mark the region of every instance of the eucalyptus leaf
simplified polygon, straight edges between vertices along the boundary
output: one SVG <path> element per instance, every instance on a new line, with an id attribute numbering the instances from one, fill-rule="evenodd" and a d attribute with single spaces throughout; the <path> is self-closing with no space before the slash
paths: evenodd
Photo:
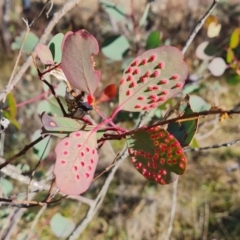
<path id="1" fill-rule="evenodd" d="M 50 136 L 46 137 L 41 141 L 36 144 L 33 148 L 33 152 L 35 156 L 38 160 L 44 160 L 48 155 L 51 149 L 51 144 L 52 140 L 50 139 L 49 141 Z M 34 141 L 41 136 L 41 132 L 40 130 L 36 130 L 32 136 L 31 139 L 31 141 Z"/>
<path id="2" fill-rule="evenodd" d="M 23 52 L 28 53 L 32 52 L 34 48 L 37 44 L 39 40 L 39 39 L 34 33 L 30 32 L 29 32 L 26 38 L 23 48 Z M 23 41 L 25 34 L 25 32 L 22 32 L 20 36 L 16 37 L 14 42 L 11 45 L 11 49 L 14 50 L 19 50 Z"/>
<path id="3" fill-rule="evenodd" d="M 51 218 L 50 222 L 50 226 L 52 231 L 56 237 L 61 238 L 65 238 L 73 231 L 75 227 L 75 223 L 69 218 L 67 218 L 63 216 L 59 213 L 57 213 Z"/>
<path id="4" fill-rule="evenodd" d="M 102 49 L 101 49 L 104 55 L 112 60 L 117 61 L 118 61 L 122 60 L 124 55 L 126 52 L 130 47 L 130 45 L 126 37 L 122 35 L 118 36 L 113 36 L 108 38 L 104 41 Z"/>

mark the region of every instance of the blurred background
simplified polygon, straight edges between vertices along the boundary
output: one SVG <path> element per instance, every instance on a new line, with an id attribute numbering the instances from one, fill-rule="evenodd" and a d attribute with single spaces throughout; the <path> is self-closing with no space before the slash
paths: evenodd
<path id="1" fill-rule="evenodd" d="M 49 37 L 48 43 L 56 33 L 86 29 L 99 41 L 100 53 L 95 57 L 96 67 L 103 74 L 97 95 L 110 83 L 118 84 L 123 70 L 134 57 L 147 49 L 165 45 L 172 45 L 182 49 L 189 35 L 212 3 L 212 0 L 157 0 L 153 1 L 141 0 L 87 0 L 75 7 L 60 20 Z M 180 177 L 178 185 L 176 211 L 172 233 L 170 239 L 176 240 L 207 239 L 240 239 L 240 156 L 239 143 L 232 146 L 191 153 L 187 153 L 188 162 L 187 171 Z M 184 56 L 189 66 L 189 75 L 182 94 L 175 99 L 169 101 L 148 116 L 149 120 L 155 121 L 163 116 L 165 112 L 187 93 L 193 96 L 194 108 L 200 111 L 216 106 L 226 109 L 239 110 L 240 100 L 240 5 L 239 0 L 220 0 L 220 2 L 197 35 Z M 101 207 L 93 219 L 78 239 L 110 240 L 114 239 L 146 240 L 151 239 L 165 239 L 169 225 L 172 206 L 173 184 L 162 186 L 146 181 L 126 159 L 120 166 L 112 182 Z M 32 224 L 40 210 L 40 206 L 31 208 L 19 208 L 9 205 L 1 205 L 0 210 L 0 239 L 66 239 L 85 216 L 88 206 L 73 199 L 62 199 L 61 201 L 48 206 L 37 220 L 35 228 L 30 232 Z M 43 93 L 47 91 L 38 78 L 36 68 L 32 65 L 15 87 L 4 106 L 6 116 L 10 115 L 12 123 L 5 133 L 3 157 L 6 159 L 14 155 L 38 136 L 41 128 L 40 114 L 44 111 L 57 114 L 59 112 L 49 93 L 48 97 Z M 0 89 L 4 89 L 9 80 L 26 28 L 22 18 L 26 19 L 30 22 L 38 15 L 46 1 L 28 0 L 0 0 Z M 14 199 L 26 199 L 29 184 L 13 176 L 17 175 L 31 177 L 38 182 L 49 179 L 52 175 L 50 168 L 55 161 L 54 146 L 57 139 L 51 139 L 51 147 L 48 140 L 29 151 L 12 163 L 14 171 L 9 175 L 1 173 L 0 184 L 2 188 L 2 197 Z M 198 131 L 191 145 L 193 147 L 202 147 L 234 141 L 240 138 L 239 115 L 220 120 L 218 116 L 204 118 L 200 122 Z M 20 69 L 38 41 L 55 12 L 67 1 L 55 0 L 48 19 L 44 13 L 35 21 L 26 40 L 18 69 Z M 116 122 L 123 127 L 131 129 L 138 119 L 138 114 L 124 113 L 118 115 Z M 106 173 L 91 185 L 91 187 L 83 196 L 94 200 L 108 175 Z M 103 148 L 97 171 L 99 173 L 112 163 L 114 159 L 107 148 Z M 108 116 L 117 104 L 117 96 L 112 102 L 103 104 L 100 109 Z M 47 191 L 32 191 L 34 201 L 41 201 L 46 196 Z M 115 153 L 120 152 L 124 145 L 124 141 L 111 141 Z M 59 96 L 64 96 L 65 86 L 58 87 Z M 42 160 L 33 175 L 33 171 L 40 158 Z M 59 81 L 52 79 L 52 84 L 59 85 Z M 98 122 L 98 117 L 92 112 L 92 117 Z"/>

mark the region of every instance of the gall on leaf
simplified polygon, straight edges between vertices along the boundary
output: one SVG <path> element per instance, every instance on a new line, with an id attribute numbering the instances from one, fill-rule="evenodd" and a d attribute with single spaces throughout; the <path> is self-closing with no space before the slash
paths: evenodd
<path id="1" fill-rule="evenodd" d="M 147 179 L 154 182 L 158 183 L 162 185 L 168 184 L 177 179 L 177 175 L 182 175 L 186 168 L 187 160 L 185 156 L 182 148 L 179 142 L 170 134 L 165 130 L 158 127 L 154 127 L 147 130 L 143 128 L 133 132 L 131 135 L 127 136 L 128 151 L 132 162 L 135 168 Z"/>
<path id="2" fill-rule="evenodd" d="M 85 30 L 80 30 L 76 32 L 69 32 L 65 34 L 62 45 L 62 59 L 61 66 L 63 71 L 65 75 L 72 87 L 85 92 L 92 96 L 96 89 L 100 80 L 101 75 L 100 71 L 95 70 L 94 67 L 95 64 L 93 60 L 93 55 L 97 55 L 99 51 L 98 41 L 89 33 Z"/>
<path id="3" fill-rule="evenodd" d="M 112 85 L 108 85 L 103 91 L 100 97 L 97 102 L 104 102 L 109 101 L 115 97 L 117 90 L 117 88 L 115 84 L 110 84 Z"/>
<path id="4" fill-rule="evenodd" d="M 181 51 L 175 47 L 169 46 L 164 46 L 158 48 L 152 49 L 145 52 L 141 55 L 134 59 L 126 69 L 120 82 L 119 95 L 119 104 L 118 109 L 127 111 L 136 112 L 151 110 L 161 105 L 181 91 L 188 73 L 188 67 L 186 63 L 183 59 L 183 55 Z"/>
<path id="5" fill-rule="evenodd" d="M 55 179 L 57 187 L 65 194 L 70 195 L 77 195 L 81 194 L 86 191 L 89 187 L 92 181 L 98 161 L 99 157 L 97 150 L 97 141 L 96 132 L 92 132 L 78 131 L 70 134 L 69 137 L 62 139 L 57 145 L 55 149 L 56 156 L 56 160 L 54 168 Z"/>
<path id="6" fill-rule="evenodd" d="M 39 44 L 35 47 L 34 52 L 38 57 L 42 63 L 46 65 L 50 65 L 54 64 L 54 63 L 51 51 L 50 50 L 47 45 L 41 44 Z"/>

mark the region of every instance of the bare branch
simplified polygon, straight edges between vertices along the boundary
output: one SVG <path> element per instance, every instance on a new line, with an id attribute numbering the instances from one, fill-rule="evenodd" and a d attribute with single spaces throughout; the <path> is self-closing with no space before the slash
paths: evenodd
<path id="1" fill-rule="evenodd" d="M 178 176 L 177 178 L 173 184 L 173 189 L 172 206 L 171 211 L 169 224 L 166 237 L 165 236 L 165 240 L 169 240 L 172 232 L 174 219 L 175 217 L 176 208 L 177 198 L 177 190 L 179 178 Z"/>
<path id="2" fill-rule="evenodd" d="M 182 50 L 182 53 L 185 54 L 188 48 L 194 39 L 196 35 L 202 27 L 207 18 L 212 12 L 216 6 L 219 1 L 221 0 L 214 0 L 212 4 L 208 10 L 201 19 L 188 38 Z"/>
<path id="3" fill-rule="evenodd" d="M 44 33 L 41 38 L 40 37 L 39 43 L 45 43 L 47 40 L 51 32 L 55 26 L 63 16 L 78 4 L 82 2 L 82 0 L 70 0 L 72 1 L 68 1 L 59 11 L 55 13 L 52 19 L 49 23 L 44 32 Z M 31 64 L 32 62 L 32 58 L 33 57 L 29 56 L 18 72 L 15 76 L 12 81 L 11 86 L 7 86 L 5 90 L 0 94 L 0 101 L 4 99 L 5 97 L 12 89 L 21 79 L 23 75 Z"/>

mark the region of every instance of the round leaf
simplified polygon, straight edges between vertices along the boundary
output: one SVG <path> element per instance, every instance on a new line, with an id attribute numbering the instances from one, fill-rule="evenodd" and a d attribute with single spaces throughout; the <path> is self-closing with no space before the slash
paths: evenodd
<path id="1" fill-rule="evenodd" d="M 209 110 L 211 107 L 212 106 L 205 101 L 205 100 L 200 97 L 195 95 L 191 95 L 190 98 L 189 103 L 190 101 L 191 110 L 192 108 L 193 112 L 199 112 Z"/>
<path id="2" fill-rule="evenodd" d="M 180 175 L 184 173 L 186 166 L 186 161 L 187 161 L 182 148 L 177 140 L 170 134 L 165 130 L 159 127 L 155 127 L 148 130 L 144 129 L 139 129 L 138 131 L 134 131 L 131 135 L 127 137 L 127 141 L 129 154 L 131 158 L 131 161 L 136 169 L 147 179 L 154 182 L 164 185 L 173 182 L 176 178 L 176 174 Z"/>
<path id="3" fill-rule="evenodd" d="M 158 107 L 181 91 L 188 73 L 188 69 L 187 65 L 183 59 L 183 53 L 178 49 L 171 46 L 164 46 L 158 48 L 146 51 L 141 55 L 134 59 L 132 63 L 127 68 L 124 73 L 120 82 L 119 95 L 119 106 L 117 110 L 124 110 L 134 112 L 148 111 Z"/>
<path id="4" fill-rule="evenodd" d="M 34 33 L 30 32 L 29 32 L 26 38 L 23 48 L 23 52 L 29 53 L 32 52 L 37 43 L 38 43 L 39 39 Z M 20 36 L 16 37 L 14 42 L 11 44 L 11 48 L 12 50 L 16 50 L 20 49 L 23 39 L 25 35 L 25 32 L 22 32 Z"/>
<path id="5" fill-rule="evenodd" d="M 80 131 L 69 134 L 69 137 L 62 139 L 57 145 L 55 149 L 56 156 L 56 160 L 55 164 L 54 169 L 55 178 L 57 187 L 65 194 L 70 195 L 77 195 L 81 194 L 86 191 L 89 187 L 92 181 L 98 161 L 97 143 L 96 132 L 91 132 Z"/>
<path id="6" fill-rule="evenodd" d="M 213 38 L 218 36 L 221 30 L 221 24 L 219 24 L 215 22 L 211 22 L 208 27 L 208 29 L 207 34 L 209 38 Z"/>
<path id="7" fill-rule="evenodd" d="M 147 39 L 146 45 L 145 49 L 146 47 L 146 50 L 155 48 L 159 47 L 161 42 L 160 35 L 159 31 L 154 31 L 150 33 Z"/>
<path id="8" fill-rule="evenodd" d="M 49 48 L 52 54 L 54 61 L 54 62 L 59 63 L 61 62 L 62 56 L 62 48 L 61 50 L 62 43 L 64 36 L 62 33 L 59 33 L 55 35 L 51 40 L 48 45 Z"/>
<path id="9" fill-rule="evenodd" d="M 222 75 L 225 71 L 227 67 L 227 66 L 225 62 L 221 57 L 217 57 L 212 60 L 208 66 L 208 68 L 212 74 L 213 75 L 217 77 Z"/>
<path id="10" fill-rule="evenodd" d="M 100 80 L 101 75 L 100 71 L 94 69 L 93 55 L 97 55 L 99 51 L 98 41 L 89 33 L 85 30 L 80 30 L 76 32 L 68 32 L 65 36 L 63 40 L 62 53 L 62 61 L 61 63 L 62 69 L 65 75 L 72 87 L 85 92 L 92 96 L 96 89 Z"/>
<path id="11" fill-rule="evenodd" d="M 50 225 L 51 229 L 55 235 L 56 237 L 61 238 L 65 238 L 71 234 L 75 227 L 75 223 L 69 218 L 67 218 L 58 213 L 57 213 L 51 218 L 50 223 Z"/>
<path id="12" fill-rule="evenodd" d="M 122 35 L 120 36 L 116 36 L 106 39 L 101 50 L 105 56 L 111 59 L 111 60 L 118 61 L 122 60 L 125 52 L 130 48 L 130 45 L 126 37 Z"/>

